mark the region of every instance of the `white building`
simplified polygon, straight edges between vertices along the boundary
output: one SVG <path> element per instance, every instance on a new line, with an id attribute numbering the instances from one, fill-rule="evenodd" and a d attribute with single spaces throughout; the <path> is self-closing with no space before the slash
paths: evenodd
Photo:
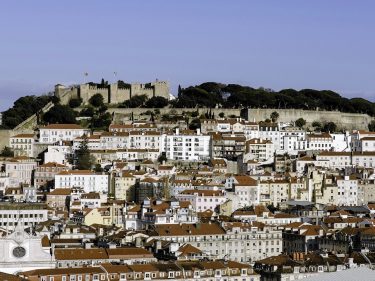
<path id="1" fill-rule="evenodd" d="M 211 153 L 211 136 L 207 135 L 201 134 L 199 130 L 195 133 L 194 131 L 186 130 L 181 132 L 177 128 L 175 134 L 171 135 L 165 135 L 165 141 L 163 149 L 168 159 L 176 160 L 180 160 L 199 161 L 209 160 Z"/>
<path id="2" fill-rule="evenodd" d="M 183 190 L 180 194 L 176 195 L 176 199 L 180 201 L 187 201 L 191 203 L 194 209 L 198 212 L 202 212 L 208 210 L 215 211 L 218 206 L 224 203 L 227 199 L 225 195 L 225 191 L 219 190 L 199 190 L 196 189 L 192 190 Z"/>
<path id="3" fill-rule="evenodd" d="M 271 140 L 263 139 L 251 139 L 247 141 L 246 142 L 245 147 L 246 147 L 244 159 L 244 162 L 247 162 L 249 160 L 253 160 L 259 162 L 265 162 L 273 160 L 274 150 L 274 145 Z"/>
<path id="4" fill-rule="evenodd" d="M 59 144 L 53 145 L 49 145 L 46 152 L 44 154 L 44 163 L 48 163 L 53 162 L 60 164 L 65 165 L 68 163 L 68 159 L 73 157 L 73 153 L 72 146 L 63 144 L 61 141 Z"/>
<path id="5" fill-rule="evenodd" d="M 348 131 L 344 133 L 331 133 L 332 139 L 333 140 L 332 144 L 332 148 L 334 151 L 341 152 L 350 152 L 351 150 L 351 137 Z"/>
<path id="6" fill-rule="evenodd" d="M 129 148 L 142 149 L 155 149 L 160 150 L 163 145 L 163 137 L 161 133 L 157 131 L 131 131 L 129 134 Z"/>
<path id="7" fill-rule="evenodd" d="M 37 162 L 33 159 L 25 157 L 17 157 L 9 161 L 5 162 L 5 171 L 9 176 L 11 182 L 18 184 L 24 183 L 28 184 L 32 184 L 32 178 L 33 172 L 36 168 L 37 166 Z"/>
<path id="8" fill-rule="evenodd" d="M 278 151 L 281 147 L 281 137 L 280 130 L 278 124 L 279 123 L 274 123 L 260 122 L 259 125 L 259 138 L 269 140 L 274 144 L 274 149 Z"/>
<path id="9" fill-rule="evenodd" d="M 333 140 L 332 136 L 328 133 L 322 133 L 320 134 L 310 134 L 306 135 L 307 141 L 307 150 L 320 151 L 329 151 L 333 145 Z"/>
<path id="10" fill-rule="evenodd" d="M 225 185 L 226 189 L 232 189 L 232 193 L 227 197 L 232 200 L 232 211 L 248 206 L 252 206 L 256 205 L 260 203 L 260 189 L 258 181 L 246 175 L 239 176 L 233 176 L 226 179 Z"/>
<path id="11" fill-rule="evenodd" d="M 338 195 L 337 198 L 337 205 L 354 206 L 356 206 L 358 202 L 358 181 L 356 177 L 354 176 L 346 176 L 343 178 L 337 178 Z"/>
<path id="12" fill-rule="evenodd" d="M 10 139 L 9 143 L 10 147 L 14 152 L 14 156 L 19 156 L 34 157 L 34 146 L 35 138 L 34 134 L 17 134 L 17 135 L 10 137 Z"/>
<path id="13" fill-rule="evenodd" d="M 346 167 L 350 167 L 352 163 L 351 162 L 352 158 L 350 152 L 339 152 L 327 151 L 323 151 L 316 156 L 317 161 L 321 162 L 326 161 L 327 163 L 327 167 L 334 169 L 342 169 Z"/>
<path id="14" fill-rule="evenodd" d="M 76 124 L 51 124 L 46 126 L 39 129 L 40 131 L 40 137 L 39 142 L 42 143 L 55 143 L 61 141 L 72 141 L 76 138 L 81 136 L 85 134 L 88 135 L 90 132 L 90 130 L 82 128 L 82 127 Z"/>
<path id="15" fill-rule="evenodd" d="M 91 171 L 87 170 L 72 170 L 68 171 L 64 171 L 59 173 L 55 175 L 55 188 L 65 188 L 82 187 L 86 193 L 93 192 L 108 193 L 109 183 L 109 175 L 104 173 L 95 173 Z"/>
<path id="16" fill-rule="evenodd" d="M 352 164 L 357 167 L 363 167 L 368 168 L 375 167 L 375 151 L 368 151 L 366 152 L 354 152 L 352 156 Z"/>
<path id="17" fill-rule="evenodd" d="M 363 147 L 362 142 L 361 144 L 361 139 L 366 138 L 374 138 L 375 136 L 375 132 L 371 132 L 362 130 L 357 130 L 359 131 L 355 131 L 351 136 L 351 146 L 353 151 L 362 151 Z"/>
<path id="18" fill-rule="evenodd" d="M 307 144 L 306 137 L 306 133 L 305 131 L 298 128 L 292 127 L 287 127 L 281 130 L 280 131 L 280 152 L 296 153 L 297 152 L 302 150 L 306 150 Z"/>
<path id="19" fill-rule="evenodd" d="M 116 152 L 116 159 L 121 160 L 128 160 L 126 161 L 133 160 L 143 160 L 148 159 L 153 161 L 157 160 L 160 155 L 160 153 L 159 149 L 138 149 L 133 148 L 129 149 L 118 149 Z"/>
<path id="20" fill-rule="evenodd" d="M 211 223 L 187 224 L 170 224 L 156 225 L 149 239 L 161 239 L 173 242 L 178 243 L 178 246 L 188 243 L 204 252 L 207 256 L 217 259 L 224 259 L 226 258 L 240 262 L 252 262 L 266 257 L 280 254 L 282 251 L 282 232 L 273 227 L 266 226 L 262 223 L 254 222 L 250 223 L 234 222 L 223 223 L 222 225 L 213 222 Z"/>
<path id="21" fill-rule="evenodd" d="M 365 137 L 360 140 L 360 151 L 366 152 L 370 151 L 375 152 L 375 136 L 373 137 Z"/>
<path id="22" fill-rule="evenodd" d="M 13 229 L 19 224 L 26 228 L 40 223 L 48 220 L 48 210 L 46 204 L 32 203 L 14 203 L 2 202 L 0 205 L 0 227 L 4 229 Z"/>

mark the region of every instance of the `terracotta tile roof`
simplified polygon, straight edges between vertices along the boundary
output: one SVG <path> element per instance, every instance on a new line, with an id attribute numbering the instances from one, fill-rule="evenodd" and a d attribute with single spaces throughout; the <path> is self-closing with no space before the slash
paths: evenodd
<path id="1" fill-rule="evenodd" d="M 71 189 L 69 188 L 57 188 L 53 190 L 48 193 L 47 192 L 47 196 L 55 196 L 59 195 L 63 196 L 67 196 L 71 194 Z"/>
<path id="2" fill-rule="evenodd" d="M 46 163 L 38 166 L 41 167 L 55 167 L 66 168 L 67 166 L 54 162 L 50 162 Z"/>
<path id="3" fill-rule="evenodd" d="M 129 258 L 127 259 L 136 258 L 154 258 L 153 254 L 146 250 L 142 248 L 133 247 L 130 247 L 126 248 L 112 248 L 106 249 L 109 258 L 112 259 L 112 258 L 117 259 L 122 259 Z"/>
<path id="4" fill-rule="evenodd" d="M 155 231 L 154 236 L 178 236 L 201 235 L 208 235 L 221 234 L 225 234 L 225 230 L 217 223 L 200 223 L 196 224 L 180 224 L 182 225 L 177 224 L 165 225 L 161 224 L 155 226 Z"/>
<path id="5" fill-rule="evenodd" d="M 331 135 L 328 133 L 323 133 L 319 134 L 307 134 L 306 137 L 309 138 L 328 138 L 332 139 Z"/>
<path id="6" fill-rule="evenodd" d="M 203 190 L 191 189 L 189 190 L 185 190 L 180 193 L 180 194 L 187 195 L 192 195 L 197 194 L 199 196 L 224 196 L 223 192 L 219 190 Z"/>
<path id="7" fill-rule="evenodd" d="M 39 128 L 41 129 L 83 129 L 80 125 L 74 124 L 50 124 L 44 127 Z"/>
<path id="8" fill-rule="evenodd" d="M 195 247 L 190 244 L 186 244 L 182 246 L 177 250 L 182 253 L 180 255 L 184 256 L 192 254 L 201 254 L 202 252 L 201 250 Z"/>
<path id="9" fill-rule="evenodd" d="M 50 247 L 51 243 L 50 244 L 50 240 L 47 235 L 44 235 L 41 240 L 42 247 Z"/>
<path id="10" fill-rule="evenodd" d="M 108 259 L 108 255 L 106 251 L 107 250 L 103 248 L 85 249 L 80 249 L 74 248 L 76 249 L 55 249 L 54 253 L 56 260 L 97 260 L 97 259 L 101 260 Z"/>
<path id="11" fill-rule="evenodd" d="M 11 137 L 12 138 L 34 138 L 35 135 L 33 134 L 18 134 Z"/>
<path id="12" fill-rule="evenodd" d="M 96 174 L 92 171 L 88 170 L 70 170 L 66 171 L 62 171 L 57 174 L 58 175 L 91 175 Z"/>
<path id="13" fill-rule="evenodd" d="M 234 176 L 234 179 L 238 182 L 234 184 L 237 186 L 257 186 L 257 181 L 249 176 L 243 175 L 237 175 L 239 176 Z"/>

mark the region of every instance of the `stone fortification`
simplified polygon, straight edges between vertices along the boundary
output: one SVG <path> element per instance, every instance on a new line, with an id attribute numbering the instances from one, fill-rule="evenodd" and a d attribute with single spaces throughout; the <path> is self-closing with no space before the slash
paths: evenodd
<path id="1" fill-rule="evenodd" d="M 118 104 L 130 99 L 131 98 L 138 95 L 145 95 L 149 98 L 156 97 L 163 97 L 169 100 L 169 83 L 165 81 L 157 81 L 144 84 L 138 83 L 124 84 L 115 83 L 103 86 L 98 84 L 84 84 L 69 86 L 69 87 L 59 84 L 55 86 L 55 94 L 60 100 L 61 104 L 67 104 L 70 99 L 79 97 L 83 100 L 83 105 L 87 104 L 90 98 L 96 94 L 102 95 L 105 104 Z"/>

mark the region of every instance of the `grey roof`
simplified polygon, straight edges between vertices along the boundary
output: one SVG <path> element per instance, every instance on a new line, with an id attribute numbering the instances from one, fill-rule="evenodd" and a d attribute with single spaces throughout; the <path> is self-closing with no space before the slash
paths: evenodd
<path id="1" fill-rule="evenodd" d="M 374 281 L 375 279 L 375 271 L 370 269 L 366 267 L 359 267 L 357 268 L 353 268 L 341 271 L 328 273 L 319 273 L 315 276 L 302 279 L 305 281 L 328 281 L 326 280 L 333 281 L 351 281 L 355 280 L 368 281 Z"/>
<path id="2" fill-rule="evenodd" d="M 340 207 L 340 209 L 350 212 L 357 213 L 370 213 L 370 211 L 367 206 L 344 206 Z"/>
<path id="3" fill-rule="evenodd" d="M 289 205 L 294 206 L 307 206 L 314 205 L 314 203 L 309 201 L 301 201 L 292 200 L 285 202 Z"/>

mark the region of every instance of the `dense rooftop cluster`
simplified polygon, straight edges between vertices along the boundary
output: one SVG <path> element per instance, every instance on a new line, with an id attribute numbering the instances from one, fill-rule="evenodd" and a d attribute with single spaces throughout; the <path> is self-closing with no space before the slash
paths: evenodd
<path id="1" fill-rule="evenodd" d="M 8 149 L 14 154 L 0 157 L 0 246 L 6 254 L 0 258 L 0 269 L 9 280 L 67 281 L 92 280 L 253 280 L 296 279 L 361 267 L 372 268 L 375 261 L 375 133 L 361 130 L 341 132 L 310 132 L 294 124 L 277 122 L 277 116 L 272 116 L 273 122 L 254 122 L 238 118 L 202 118 L 198 129 L 189 128 L 186 122 L 124 120 L 120 123 L 112 123 L 105 130 L 93 131 L 76 124 L 50 124 L 40 127 L 34 132 L 11 135 Z"/>

